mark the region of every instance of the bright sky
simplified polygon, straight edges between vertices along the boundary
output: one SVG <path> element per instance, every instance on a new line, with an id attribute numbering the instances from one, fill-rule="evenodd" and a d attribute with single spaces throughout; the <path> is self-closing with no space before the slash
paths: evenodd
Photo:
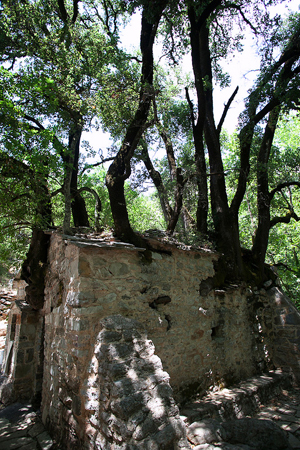
<path id="1" fill-rule="evenodd" d="M 217 124 L 223 111 L 225 105 L 236 87 L 239 86 L 239 90 L 231 107 L 227 114 L 225 122 L 223 126 L 230 132 L 234 131 L 238 124 L 238 115 L 242 112 L 244 105 L 244 100 L 247 96 L 247 92 L 251 87 L 256 77 L 259 66 L 259 60 L 256 54 L 256 50 L 255 41 L 251 34 L 243 41 L 244 49 L 243 53 L 237 53 L 228 61 L 222 65 L 223 69 L 229 73 L 231 77 L 231 84 L 229 88 L 221 89 L 215 85 L 214 92 L 215 119 Z M 139 49 L 141 19 L 139 14 L 135 14 L 121 35 L 121 40 L 124 47 L 129 50 Z M 105 152 L 106 148 L 110 147 L 111 144 L 108 133 L 93 130 L 89 133 L 84 133 L 83 139 L 88 140 L 91 146 L 96 150 L 100 148 Z M 288 14 L 289 10 L 296 11 L 300 9 L 300 5 L 299 0 L 291 0 L 276 6 L 273 13 L 281 13 L 283 16 Z M 190 55 L 187 55 L 184 61 L 184 71 L 190 71 L 192 70 Z M 154 51 L 155 60 L 158 60 L 161 55 L 161 45 L 157 45 Z"/>

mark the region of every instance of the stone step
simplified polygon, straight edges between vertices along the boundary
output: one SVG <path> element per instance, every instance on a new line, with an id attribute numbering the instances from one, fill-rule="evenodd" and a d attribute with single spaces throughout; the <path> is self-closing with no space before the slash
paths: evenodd
<path id="1" fill-rule="evenodd" d="M 233 419 L 239 419 L 254 415 L 259 410 L 260 406 L 269 402 L 276 396 L 280 394 L 283 389 L 289 389 L 291 386 L 291 377 L 279 371 L 271 371 L 264 375 L 253 377 L 241 382 L 229 389 L 226 388 L 216 392 L 212 392 L 200 399 L 185 404 L 181 407 L 180 412 L 181 417 L 186 424 L 189 425 L 196 421 L 202 420 L 208 418 L 215 418 L 223 421 Z"/>

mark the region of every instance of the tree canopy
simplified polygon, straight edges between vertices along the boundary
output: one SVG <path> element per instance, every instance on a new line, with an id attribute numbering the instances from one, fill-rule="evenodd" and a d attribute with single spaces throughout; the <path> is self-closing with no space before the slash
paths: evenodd
<path id="1" fill-rule="evenodd" d="M 223 255 L 220 261 L 223 280 L 251 280 L 258 284 L 267 280 L 265 261 L 299 275 L 298 240 L 285 244 L 289 257 L 280 246 L 278 237 L 283 226 L 295 231 L 299 217 L 299 168 L 298 121 L 300 69 L 300 15 L 292 12 L 287 19 L 274 12 L 274 8 L 285 2 L 278 0 L 247 1 L 243 0 L 122 1 L 112 0 L 4 0 L 0 6 L 1 91 L 0 136 L 0 226 L 4 235 L 24 240 L 32 229 L 31 254 L 38 241 L 41 248 L 48 243 L 42 239 L 44 229 L 59 226 L 65 234 L 72 233 L 72 227 L 93 227 L 97 231 L 112 225 L 117 238 L 151 249 L 139 229 L 164 225 L 169 234 L 181 230 L 185 236 L 202 242 L 210 240 Z M 245 37 L 254 36 L 260 61 L 260 70 L 245 102 L 235 133 L 230 136 L 225 129 L 227 113 L 238 94 L 238 86 L 232 87 L 221 118 L 216 122 L 214 86 L 229 87 L 231 76 L 223 71 L 222 64 L 236 52 L 242 52 Z M 106 156 L 87 162 L 89 145 L 82 141 L 82 133 L 94 127 L 110 132 L 114 143 Z M 141 16 L 139 51 L 131 52 L 125 48 L 120 38 L 121 29 L 136 12 Z M 35 257 L 46 264 L 45 251 L 42 255 L 28 256 L 23 266 L 23 277 L 32 284 L 30 265 Z M 144 210 L 149 204 L 158 221 L 137 221 L 135 216 L 144 217 Z M 155 189 L 157 201 L 141 195 L 150 180 Z M 191 74 L 182 73 L 182 62 L 190 55 Z M 137 214 L 130 210 L 133 200 L 140 196 Z M 98 168 L 104 160 L 110 162 L 103 181 L 105 168 Z M 154 59 L 154 48 L 160 48 L 162 58 Z M 2 248 L 6 256 L 10 249 L 7 241 Z"/>

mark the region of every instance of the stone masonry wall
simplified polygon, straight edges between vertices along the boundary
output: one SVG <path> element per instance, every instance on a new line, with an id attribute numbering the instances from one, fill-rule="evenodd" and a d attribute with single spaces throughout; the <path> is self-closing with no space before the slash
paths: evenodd
<path id="1" fill-rule="evenodd" d="M 0 390 L 0 398 L 3 403 L 18 401 L 40 401 L 42 391 L 43 375 L 43 318 L 39 311 L 35 311 L 28 305 L 21 301 L 16 300 L 12 305 L 8 320 L 4 357 L 2 367 L 3 378 Z"/>
<path id="2" fill-rule="evenodd" d="M 248 289 L 234 287 L 225 291 L 212 291 L 200 297 L 200 285 L 202 281 L 214 275 L 214 263 L 218 256 L 210 251 L 185 250 L 164 247 L 163 251 L 152 252 L 152 260 L 146 259 L 140 250 L 130 246 L 118 244 L 110 245 L 52 235 L 46 288 L 45 319 L 45 360 L 42 410 L 44 423 L 48 421 L 53 429 L 73 429 L 74 442 L 78 437 L 78 430 L 82 428 L 87 413 L 93 415 L 97 408 L 97 399 L 93 400 L 93 392 L 89 393 L 85 384 L 87 377 L 87 368 L 91 367 L 101 321 L 108 316 L 119 315 L 136 320 L 146 329 L 165 370 L 170 375 L 170 383 L 177 401 L 194 390 L 203 391 L 212 384 L 224 385 L 253 375 L 264 364 L 265 356 L 263 347 L 258 351 L 247 304 Z"/>
<path id="3" fill-rule="evenodd" d="M 253 356 L 252 328 L 249 322 L 247 302 L 247 290 L 235 287 L 226 291 L 211 291 L 204 297 L 199 294 L 200 285 L 202 281 L 214 275 L 214 263 L 218 256 L 212 252 L 172 249 L 172 254 L 162 253 L 152 253 L 152 262 L 146 261 L 141 253 L 133 247 L 100 247 L 80 241 L 64 240 L 59 236 L 53 235 L 49 258 L 50 264 L 46 289 L 45 319 L 46 323 L 46 345 L 51 344 L 51 350 L 59 349 L 60 358 L 66 356 L 84 362 L 89 347 L 95 338 L 95 328 L 102 318 L 110 315 L 117 314 L 136 319 L 145 326 L 165 369 L 169 373 L 173 389 L 177 393 L 189 384 L 196 383 L 204 378 L 208 378 L 208 385 L 225 377 L 240 379 L 256 372 L 257 362 L 264 358 L 263 354 Z M 45 349 L 47 364 L 53 365 Z"/>
<path id="4" fill-rule="evenodd" d="M 161 361 L 154 353 L 154 346 L 141 325 L 134 320 L 118 315 L 107 317 L 99 322 L 95 343 L 90 349 L 90 363 L 83 370 L 85 374 L 75 396 L 74 387 L 67 378 L 52 398 L 64 418 L 58 427 L 52 419 L 50 427 L 63 449 L 124 450 L 149 450 L 189 450 L 191 446 L 187 443 L 185 426 L 180 418 L 178 408 L 174 400 L 168 374 L 163 371 Z M 76 411 L 76 419 L 73 418 Z"/>
<path id="5" fill-rule="evenodd" d="M 253 317 L 253 323 L 256 322 L 260 335 L 260 340 L 261 344 L 264 348 L 268 358 L 276 367 L 280 367 L 283 371 L 291 374 L 296 383 L 300 384 L 300 316 L 299 312 L 295 306 L 285 294 L 277 287 L 272 287 L 268 290 L 263 289 L 253 295 L 252 299 Z"/>

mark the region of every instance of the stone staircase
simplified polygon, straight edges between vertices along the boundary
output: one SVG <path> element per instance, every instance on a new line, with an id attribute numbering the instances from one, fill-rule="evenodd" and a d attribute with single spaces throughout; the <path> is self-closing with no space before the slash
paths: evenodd
<path id="1" fill-rule="evenodd" d="M 213 418 L 222 420 L 239 419 L 249 416 L 255 415 L 259 410 L 261 405 L 267 404 L 283 390 L 291 388 L 291 379 L 289 375 L 283 374 L 279 371 L 272 371 L 267 374 L 250 378 L 229 389 L 226 388 L 215 392 L 210 393 L 204 397 L 191 402 L 185 403 L 180 410 L 181 417 L 187 425 L 200 420 L 208 418 Z"/>
<path id="2" fill-rule="evenodd" d="M 295 404 L 299 404 L 299 397 L 293 405 L 280 402 L 277 409 L 275 405 L 278 399 L 285 393 L 287 399 L 291 398 L 289 394 L 292 390 L 291 377 L 278 371 L 274 371 L 267 374 L 251 378 L 238 384 L 230 389 L 224 389 L 210 393 L 204 397 L 188 402 L 181 407 L 180 414 L 187 427 L 187 437 L 189 442 L 194 450 L 217 450 L 221 448 L 225 450 L 281 450 L 300 449 L 300 407 L 295 409 Z"/>

